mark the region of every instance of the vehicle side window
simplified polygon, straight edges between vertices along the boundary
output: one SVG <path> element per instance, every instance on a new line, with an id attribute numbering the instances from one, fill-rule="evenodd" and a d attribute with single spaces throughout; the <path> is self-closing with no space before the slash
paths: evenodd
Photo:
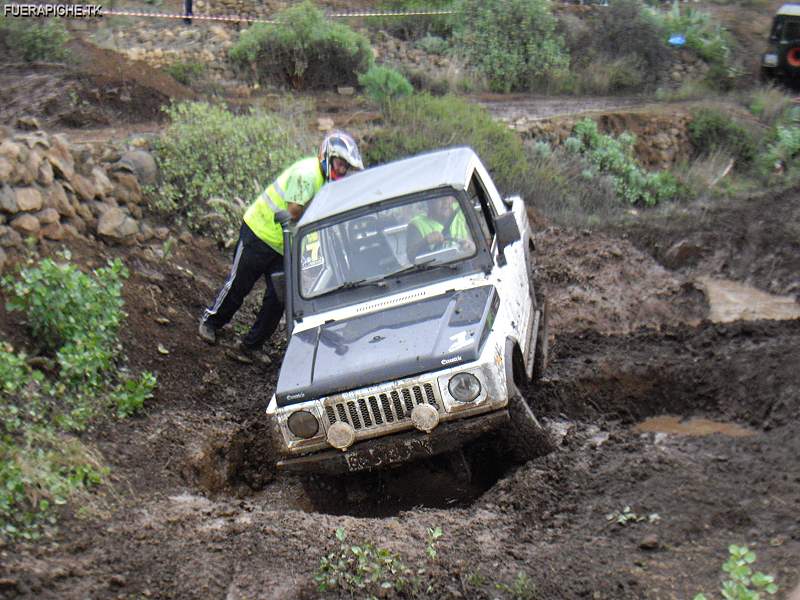
<path id="1" fill-rule="evenodd" d="M 494 234 L 494 229 L 493 225 L 494 219 L 494 214 L 491 205 L 488 200 L 488 196 L 477 174 L 474 174 L 469 185 L 468 192 L 470 198 L 470 202 L 474 210 L 482 232 L 488 245 L 491 245 Z"/>

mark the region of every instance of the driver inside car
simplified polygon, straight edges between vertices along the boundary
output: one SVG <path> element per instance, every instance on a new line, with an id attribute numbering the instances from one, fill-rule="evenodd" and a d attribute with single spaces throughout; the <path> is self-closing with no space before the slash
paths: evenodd
<path id="1" fill-rule="evenodd" d="M 427 214 L 422 213 L 417 215 L 410 220 L 407 230 L 407 257 L 413 263 L 422 254 L 450 246 L 456 243 L 461 250 L 468 254 L 474 252 L 475 246 L 471 239 L 465 217 L 457 200 L 452 196 L 444 196 L 427 201 Z"/>

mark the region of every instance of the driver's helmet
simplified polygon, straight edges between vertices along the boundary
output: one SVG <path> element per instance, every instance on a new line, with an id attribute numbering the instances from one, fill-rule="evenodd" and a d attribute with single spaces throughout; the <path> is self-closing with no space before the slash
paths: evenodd
<path id="1" fill-rule="evenodd" d="M 351 169 L 364 170 L 362 159 L 357 144 L 351 136 L 346 133 L 339 131 L 333 131 L 326 135 L 320 146 L 319 157 L 321 167 L 326 180 L 331 180 L 332 173 L 336 177 L 332 169 L 332 158 L 338 157 L 348 163 Z"/>

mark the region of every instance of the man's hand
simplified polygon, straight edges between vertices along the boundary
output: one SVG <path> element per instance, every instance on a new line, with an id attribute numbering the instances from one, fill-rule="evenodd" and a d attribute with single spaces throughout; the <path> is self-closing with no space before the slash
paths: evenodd
<path id="1" fill-rule="evenodd" d="M 301 205 L 294 203 L 289 202 L 287 205 L 287 209 L 292 218 L 293 221 L 298 221 L 302 215 L 305 207 Z"/>

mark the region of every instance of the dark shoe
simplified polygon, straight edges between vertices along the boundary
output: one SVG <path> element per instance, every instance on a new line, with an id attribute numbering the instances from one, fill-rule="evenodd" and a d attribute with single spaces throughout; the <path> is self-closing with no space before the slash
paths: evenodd
<path id="1" fill-rule="evenodd" d="M 198 332 L 199 337 L 208 343 L 212 345 L 216 343 L 216 330 L 211 324 L 204 320 L 202 320 L 199 325 Z"/>
<path id="2" fill-rule="evenodd" d="M 227 350 L 226 353 L 232 359 L 243 364 L 258 364 L 262 366 L 268 366 L 272 364 L 271 358 L 260 349 L 254 349 L 246 346 L 240 342 L 234 347 Z"/>

